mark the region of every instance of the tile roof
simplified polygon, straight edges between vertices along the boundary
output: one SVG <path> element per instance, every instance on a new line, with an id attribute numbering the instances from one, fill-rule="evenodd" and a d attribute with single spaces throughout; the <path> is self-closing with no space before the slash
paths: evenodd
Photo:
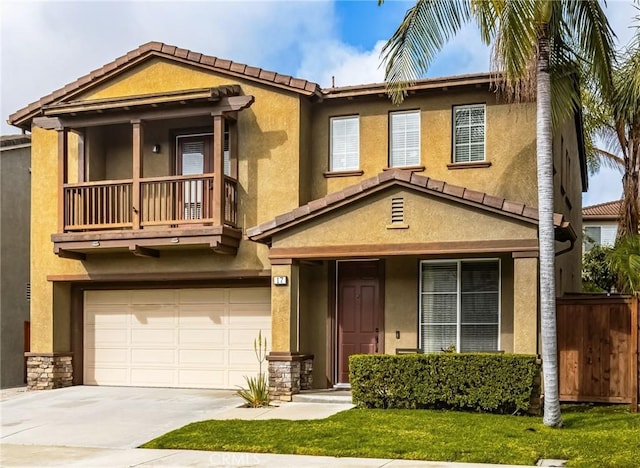
<path id="1" fill-rule="evenodd" d="M 0 136 L 0 147 L 5 148 L 21 145 L 30 144 L 31 142 L 31 135 L 25 134 L 19 134 L 15 135 L 4 135 Z"/>
<path id="2" fill-rule="evenodd" d="M 15 125 L 25 125 L 29 119 L 39 114 L 42 107 L 51 104 L 55 101 L 71 94 L 76 94 L 102 81 L 106 78 L 150 56 L 170 58 L 211 70 L 281 88 L 309 96 L 322 94 L 319 85 L 309 81 L 216 57 L 195 52 L 159 42 L 148 42 L 105 65 L 83 76 L 61 88 L 17 111 L 9 116 L 8 123 Z"/>
<path id="3" fill-rule="evenodd" d="M 398 169 L 393 169 L 381 173 L 373 177 L 339 191 L 331 193 L 322 198 L 314 200 L 289 212 L 280 215 L 269 221 L 248 229 L 246 233 L 247 237 L 252 240 L 266 242 L 274 233 L 305 221 L 325 212 L 359 199 L 366 195 L 394 185 L 399 185 L 408 187 L 443 198 L 467 204 L 484 210 L 493 212 L 536 224 L 538 223 L 538 209 L 521 203 L 479 192 L 413 173 L 409 171 Z M 554 224 L 556 228 L 571 229 L 570 225 L 561 214 L 554 213 Z"/>
<path id="4" fill-rule="evenodd" d="M 615 200 L 617 201 L 612 201 L 589 206 L 583 207 L 582 212 L 582 216 L 587 219 L 600 218 L 607 218 L 616 219 L 621 211 L 622 204 L 622 200 Z"/>

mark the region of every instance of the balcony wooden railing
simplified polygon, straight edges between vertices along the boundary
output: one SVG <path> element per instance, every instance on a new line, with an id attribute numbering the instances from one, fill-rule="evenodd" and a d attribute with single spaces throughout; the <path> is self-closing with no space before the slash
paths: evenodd
<path id="1" fill-rule="evenodd" d="M 132 228 L 135 206 L 139 207 L 140 228 L 156 226 L 176 227 L 186 225 L 200 225 L 215 224 L 216 214 L 213 202 L 214 174 L 202 174 L 200 175 L 157 177 L 140 179 L 140 198 L 137 202 L 133 200 L 133 180 L 104 181 L 73 184 L 64 184 L 64 232 L 77 231 L 119 229 Z M 222 208 L 224 224 L 235 227 L 237 219 L 237 181 L 229 177 L 224 177 L 224 203 Z"/>

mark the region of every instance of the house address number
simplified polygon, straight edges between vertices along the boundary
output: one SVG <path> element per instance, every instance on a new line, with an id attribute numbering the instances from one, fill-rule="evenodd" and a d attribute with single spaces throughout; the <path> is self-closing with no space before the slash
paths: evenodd
<path id="1" fill-rule="evenodd" d="M 286 276 L 274 276 L 273 279 L 273 284 L 278 286 L 287 285 L 288 281 L 288 277 Z"/>

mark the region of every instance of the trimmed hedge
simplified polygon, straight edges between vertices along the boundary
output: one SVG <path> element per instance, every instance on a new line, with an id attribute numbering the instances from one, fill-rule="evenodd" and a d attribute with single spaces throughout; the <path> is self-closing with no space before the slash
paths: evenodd
<path id="1" fill-rule="evenodd" d="M 458 354 L 439 354 L 379 355 L 352 355 L 349 360 L 352 397 L 354 404 L 362 408 L 443 409 L 471 410 L 507 414 L 539 411 L 540 381 L 540 365 L 534 355 L 464 353 Z"/>

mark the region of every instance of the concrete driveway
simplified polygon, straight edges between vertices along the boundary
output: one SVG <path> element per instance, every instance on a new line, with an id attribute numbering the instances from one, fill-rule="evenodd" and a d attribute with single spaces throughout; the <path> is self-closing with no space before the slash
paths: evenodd
<path id="1" fill-rule="evenodd" d="M 17 394 L 11 398 L 0 402 L 0 444 L 83 447 L 94 447 L 123 449 L 136 447 L 158 436 L 189 423 L 214 418 L 216 414 L 240 405 L 242 401 L 231 391 L 211 390 L 109 387 L 76 386 L 68 388 Z"/>

